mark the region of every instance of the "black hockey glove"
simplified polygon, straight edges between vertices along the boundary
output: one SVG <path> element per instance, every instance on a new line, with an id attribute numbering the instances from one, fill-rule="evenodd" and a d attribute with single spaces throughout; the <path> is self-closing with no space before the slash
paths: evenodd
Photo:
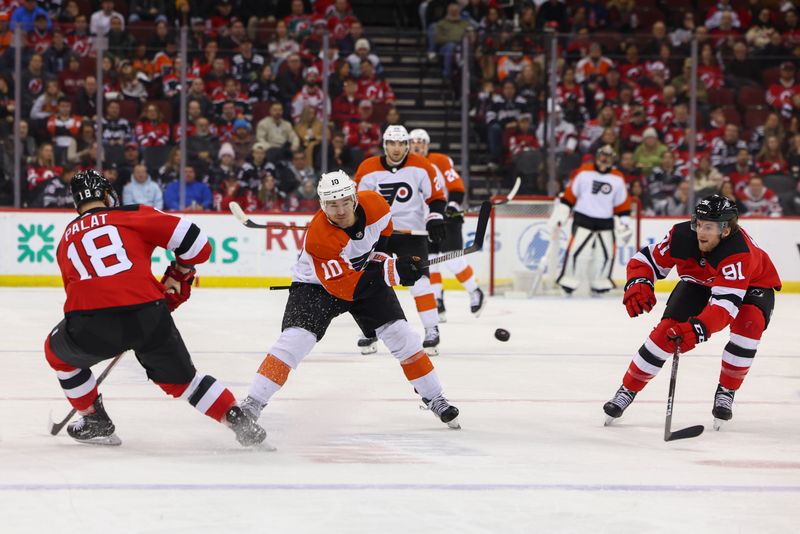
<path id="1" fill-rule="evenodd" d="M 405 256 L 397 259 L 395 263 L 396 271 L 401 285 L 406 286 L 411 286 L 423 276 L 423 268 L 420 264 L 423 260 L 416 256 Z"/>
<path id="2" fill-rule="evenodd" d="M 457 206 L 450 204 L 445 208 L 445 219 L 456 222 L 463 222 L 464 218 L 464 212 Z"/>
<path id="3" fill-rule="evenodd" d="M 429 219 L 426 224 L 426 228 L 429 240 L 433 243 L 438 243 L 442 241 L 446 238 L 446 227 L 444 221 L 439 214 L 439 217 Z"/>

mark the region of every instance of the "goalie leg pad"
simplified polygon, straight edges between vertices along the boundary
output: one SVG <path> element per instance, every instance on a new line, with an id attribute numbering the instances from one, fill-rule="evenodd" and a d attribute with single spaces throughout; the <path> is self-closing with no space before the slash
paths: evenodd
<path id="1" fill-rule="evenodd" d="M 601 230 L 595 232 L 595 243 L 593 249 L 593 256 L 591 278 L 591 289 L 598 292 L 607 291 L 614 288 L 615 284 L 611 278 L 611 273 L 615 258 L 615 251 L 614 232 L 611 230 Z"/>
<path id="2" fill-rule="evenodd" d="M 580 226 L 576 226 L 568 244 L 560 276 L 556 281 L 560 285 L 569 291 L 573 291 L 579 286 L 580 282 L 577 271 L 577 264 L 578 258 L 585 254 L 594 236 L 594 232 L 586 228 Z"/>

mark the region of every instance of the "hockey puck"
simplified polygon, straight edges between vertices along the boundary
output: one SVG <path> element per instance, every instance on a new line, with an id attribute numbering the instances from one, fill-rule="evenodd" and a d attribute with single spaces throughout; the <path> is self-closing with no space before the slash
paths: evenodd
<path id="1" fill-rule="evenodd" d="M 499 341 L 506 342 L 510 339 L 510 333 L 506 330 L 501 328 L 497 328 L 499 329 L 496 329 L 494 334 L 495 338 L 499 340 Z"/>

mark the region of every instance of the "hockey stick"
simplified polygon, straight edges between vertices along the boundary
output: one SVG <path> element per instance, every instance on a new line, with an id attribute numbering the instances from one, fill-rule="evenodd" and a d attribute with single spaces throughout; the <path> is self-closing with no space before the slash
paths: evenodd
<path id="1" fill-rule="evenodd" d="M 521 178 L 517 177 L 515 182 L 512 188 L 509 192 L 504 199 L 496 200 L 491 202 L 492 206 L 504 205 L 513 200 L 517 193 L 521 185 Z M 479 212 L 483 206 L 469 208 L 464 210 L 460 212 L 455 212 L 453 217 L 460 217 L 467 213 L 472 213 Z"/>
<path id="2" fill-rule="evenodd" d="M 58 434 L 67 424 L 75 414 L 77 411 L 74 407 L 64 419 L 57 423 L 53 422 L 51 417 L 49 421 L 49 433 L 54 436 Z M 99 386 L 105 379 L 111 370 L 118 362 L 125 353 L 123 352 L 116 356 L 111 361 L 99 376 L 96 381 L 96 386 Z"/>
<path id="3" fill-rule="evenodd" d="M 702 434 L 704 430 L 704 425 L 696 425 L 671 432 L 671 427 L 672 415 L 678 367 L 680 356 L 680 344 L 682 340 L 679 336 L 672 339 L 676 344 L 672 363 L 666 414 L 664 436 L 664 441 L 673 441 L 681 439 L 692 438 L 696 437 Z"/>
<path id="4" fill-rule="evenodd" d="M 305 230 L 309 229 L 307 225 L 301 225 L 278 223 L 268 223 L 264 224 L 256 223 L 245 214 L 240 205 L 236 202 L 230 202 L 229 207 L 232 214 L 245 226 L 249 228 L 260 229 L 285 229 L 294 230 L 292 229 Z M 428 232 L 424 230 L 394 230 L 392 235 L 401 235 L 428 236 Z"/>
<path id="5" fill-rule="evenodd" d="M 476 252 L 481 250 L 483 245 L 484 239 L 493 205 L 490 201 L 484 201 L 481 205 L 474 239 L 472 245 L 466 248 L 445 253 L 432 259 L 424 259 L 419 266 L 424 267 L 435 264 L 443 263 L 452 259 Z"/>

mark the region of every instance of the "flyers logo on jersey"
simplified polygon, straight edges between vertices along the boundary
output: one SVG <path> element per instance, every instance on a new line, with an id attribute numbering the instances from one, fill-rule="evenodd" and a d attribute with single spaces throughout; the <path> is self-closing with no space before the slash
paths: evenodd
<path id="1" fill-rule="evenodd" d="M 606 195 L 612 193 L 612 186 L 608 183 L 595 180 L 592 183 L 592 194 L 596 194 L 601 193 Z"/>
<path id="2" fill-rule="evenodd" d="M 408 202 L 413 197 L 413 191 L 409 184 L 402 182 L 396 183 L 383 183 L 379 184 L 379 192 L 384 198 L 391 206 L 395 200 L 402 203 Z"/>

